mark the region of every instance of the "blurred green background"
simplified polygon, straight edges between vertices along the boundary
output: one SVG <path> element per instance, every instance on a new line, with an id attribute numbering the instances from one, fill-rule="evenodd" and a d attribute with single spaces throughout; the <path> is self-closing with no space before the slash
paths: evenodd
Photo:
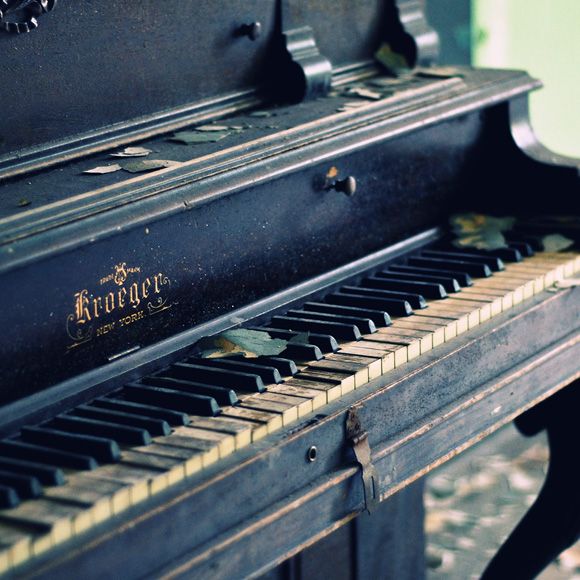
<path id="1" fill-rule="evenodd" d="M 532 125 L 540 141 L 556 152 L 580 158 L 580 0 L 427 0 L 429 20 L 439 33 L 441 40 L 441 63 L 470 64 L 483 67 L 524 69 L 544 83 L 544 88 L 532 94 L 530 104 Z"/>

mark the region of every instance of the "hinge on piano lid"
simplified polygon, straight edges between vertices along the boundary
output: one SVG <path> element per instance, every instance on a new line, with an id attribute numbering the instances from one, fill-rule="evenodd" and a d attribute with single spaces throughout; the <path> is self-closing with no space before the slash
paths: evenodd
<path id="1" fill-rule="evenodd" d="M 364 490 L 365 508 L 369 515 L 379 502 L 379 483 L 378 474 L 371 460 L 371 451 L 368 439 L 368 433 L 362 429 L 362 425 L 359 417 L 358 412 L 362 407 L 359 405 L 348 408 L 346 423 L 346 428 L 347 440 L 352 446 L 356 460 L 360 466 Z"/>

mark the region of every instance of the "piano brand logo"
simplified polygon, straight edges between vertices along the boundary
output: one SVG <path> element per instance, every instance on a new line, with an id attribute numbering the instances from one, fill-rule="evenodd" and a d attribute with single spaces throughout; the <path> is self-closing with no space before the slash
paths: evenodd
<path id="1" fill-rule="evenodd" d="M 73 311 L 67 317 L 66 331 L 72 342 L 69 346 L 70 349 L 123 328 L 143 319 L 159 313 L 171 308 L 172 304 L 169 300 L 170 279 L 162 272 L 152 273 L 147 276 L 142 276 L 142 267 L 128 266 L 125 261 L 114 265 L 111 272 L 98 280 L 97 287 L 109 286 L 108 290 L 91 292 L 87 287 L 77 292 L 73 296 L 74 306 Z"/>

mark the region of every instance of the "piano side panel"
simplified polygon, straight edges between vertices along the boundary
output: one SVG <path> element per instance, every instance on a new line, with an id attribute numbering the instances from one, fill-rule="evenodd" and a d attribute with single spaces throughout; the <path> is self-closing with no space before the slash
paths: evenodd
<path id="1" fill-rule="evenodd" d="M 363 256 L 442 222 L 462 202 L 462 165 L 472 156 L 478 159 L 478 140 L 483 119 L 476 113 L 424 129 L 291 174 L 195 208 L 139 228 L 118 231 L 94 243 L 8 273 L 2 282 L 4 289 L 0 326 L 11 330 L 0 336 L 0 352 L 14 363 L 3 383 L 1 397 L 5 402 L 107 362 L 111 357 L 155 342 L 289 286 Z M 354 198 L 335 191 L 324 191 L 314 185 L 335 165 L 340 176 L 355 175 L 358 185 Z M 50 231 L 43 238 L 51 245 Z"/>

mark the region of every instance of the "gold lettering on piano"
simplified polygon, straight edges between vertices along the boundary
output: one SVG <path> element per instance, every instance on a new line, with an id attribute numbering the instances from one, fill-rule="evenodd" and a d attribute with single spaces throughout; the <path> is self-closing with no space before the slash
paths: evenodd
<path id="1" fill-rule="evenodd" d="M 98 279 L 97 287 L 113 283 L 117 286 L 102 292 L 94 291 L 84 288 L 73 294 L 73 310 L 67 317 L 66 330 L 72 341 L 70 349 L 120 329 L 141 320 L 169 309 L 172 305 L 169 299 L 170 279 L 162 272 L 153 273 L 143 277 L 141 267 L 127 266 L 126 261 L 114 265 L 111 273 Z"/>

